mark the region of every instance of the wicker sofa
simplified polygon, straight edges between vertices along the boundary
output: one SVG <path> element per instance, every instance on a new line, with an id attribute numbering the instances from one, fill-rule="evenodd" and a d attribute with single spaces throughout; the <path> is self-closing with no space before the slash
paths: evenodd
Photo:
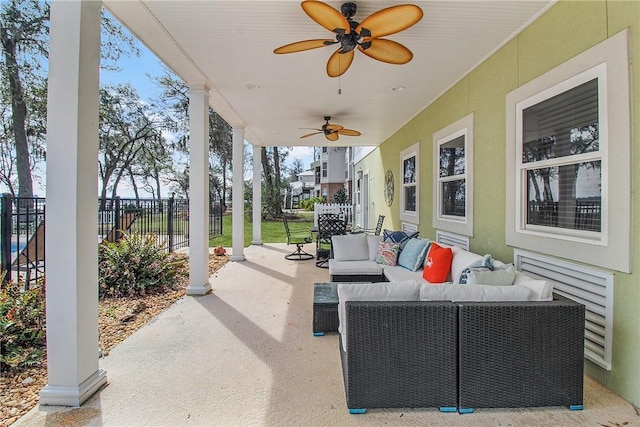
<path id="1" fill-rule="evenodd" d="M 475 408 L 503 408 L 537 406 L 568 406 L 572 409 L 583 409 L 583 387 L 584 305 L 557 296 L 552 301 L 501 301 L 483 302 L 411 300 L 407 301 L 341 301 L 340 344 L 347 407 L 351 413 L 363 413 L 369 408 L 438 408 L 443 411 L 473 412 Z M 408 299 L 402 296 L 395 299 Z"/>

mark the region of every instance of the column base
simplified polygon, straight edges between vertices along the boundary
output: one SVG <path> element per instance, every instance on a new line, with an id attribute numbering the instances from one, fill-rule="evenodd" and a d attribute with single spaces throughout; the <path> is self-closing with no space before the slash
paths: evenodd
<path id="1" fill-rule="evenodd" d="M 62 406 L 79 407 L 90 397 L 107 383 L 106 371 L 99 369 L 93 374 L 76 387 L 72 386 L 59 386 L 48 384 L 40 391 L 40 405 L 49 405 Z"/>
<path id="2" fill-rule="evenodd" d="M 264 243 L 260 240 L 255 240 L 250 243 L 253 245 L 261 245 Z"/>
<path id="3" fill-rule="evenodd" d="M 240 255 L 232 255 L 230 258 L 231 261 L 245 261 L 246 259 L 246 258 L 244 254 Z"/>
<path id="4" fill-rule="evenodd" d="M 205 295 L 210 292 L 212 288 L 211 284 L 208 282 L 206 283 L 198 286 L 190 285 L 187 287 L 185 291 L 186 295 L 193 296 L 201 296 Z"/>

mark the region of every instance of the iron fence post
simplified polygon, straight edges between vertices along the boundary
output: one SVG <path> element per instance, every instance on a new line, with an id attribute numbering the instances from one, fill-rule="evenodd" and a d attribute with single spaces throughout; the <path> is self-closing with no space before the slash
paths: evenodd
<path id="1" fill-rule="evenodd" d="M 3 284 L 12 281 L 11 260 L 11 249 L 12 227 L 12 208 L 13 202 L 11 194 L 7 193 L 3 193 L 1 199 L 0 213 L 1 217 L 0 234 L 0 246 L 1 266 L 1 270 L 6 273 L 3 279 Z"/>
<path id="2" fill-rule="evenodd" d="M 173 191 L 172 194 L 168 201 L 167 214 L 167 222 L 168 244 L 168 251 L 172 253 L 174 246 L 174 228 L 173 224 L 174 212 L 174 200 L 175 194 Z"/>
<path id="3" fill-rule="evenodd" d="M 223 213 L 224 215 L 223 207 L 224 206 L 221 200 L 219 203 L 219 214 L 217 217 L 218 222 L 218 226 L 217 230 L 220 235 L 224 234 L 223 233 Z"/>
<path id="4" fill-rule="evenodd" d="M 120 227 L 121 219 L 120 221 L 121 215 L 121 204 L 120 197 L 116 195 L 115 199 L 114 216 L 115 243 L 121 240 L 122 234 Z"/>

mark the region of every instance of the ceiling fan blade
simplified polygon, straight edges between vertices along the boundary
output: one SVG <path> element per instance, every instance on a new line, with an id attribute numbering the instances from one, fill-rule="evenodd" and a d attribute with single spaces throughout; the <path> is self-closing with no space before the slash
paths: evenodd
<path id="1" fill-rule="evenodd" d="M 279 54 L 284 54 L 298 52 L 318 48 L 324 47 L 328 45 L 337 43 L 336 41 L 329 39 L 313 39 L 311 40 L 306 40 L 292 43 L 279 47 L 274 50 L 274 53 Z"/>
<path id="2" fill-rule="evenodd" d="M 371 46 L 366 49 L 358 46 L 359 51 L 372 58 L 386 63 L 395 64 L 406 64 L 414 57 L 411 51 L 403 45 L 394 41 L 386 39 L 371 39 Z"/>
<path id="3" fill-rule="evenodd" d="M 336 77 L 340 76 L 346 72 L 351 64 L 353 60 L 354 56 L 354 49 L 346 53 L 339 53 L 341 48 L 332 54 L 332 55 L 329 59 L 326 67 L 327 73 L 329 77 Z"/>
<path id="4" fill-rule="evenodd" d="M 359 136 L 362 134 L 358 131 L 349 129 L 340 129 L 342 130 L 337 130 L 336 132 L 341 135 L 354 136 Z"/>
<path id="5" fill-rule="evenodd" d="M 356 29 L 356 33 L 360 33 L 362 28 L 368 29 L 371 33 L 371 37 L 375 38 L 387 36 L 404 30 L 412 26 L 422 19 L 423 15 L 422 9 L 416 5 L 404 4 L 383 9 L 365 18 Z"/>
<path id="6" fill-rule="evenodd" d="M 321 130 L 320 132 L 316 132 L 307 134 L 300 137 L 301 139 L 304 138 L 312 136 L 318 134 L 323 133 Z"/>
<path id="7" fill-rule="evenodd" d="M 332 141 L 336 141 L 340 138 L 339 137 L 338 133 L 334 132 L 332 132 L 330 133 L 325 135 L 326 139 Z"/>
<path id="8" fill-rule="evenodd" d="M 351 31 L 349 23 L 345 17 L 337 10 L 323 2 L 319 1 L 303 1 L 301 5 L 306 14 L 317 23 L 330 31 L 335 32 L 334 29 L 343 29 L 345 34 Z"/>
<path id="9" fill-rule="evenodd" d="M 343 126 L 335 124 L 327 124 L 326 127 L 326 129 L 334 131 L 337 131 L 343 129 Z"/>

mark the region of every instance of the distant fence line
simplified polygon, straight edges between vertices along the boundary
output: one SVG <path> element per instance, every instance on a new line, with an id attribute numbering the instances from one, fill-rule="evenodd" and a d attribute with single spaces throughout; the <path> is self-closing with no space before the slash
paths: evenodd
<path id="1" fill-rule="evenodd" d="M 339 204 L 315 203 L 314 206 L 314 227 L 317 228 L 318 226 L 318 219 L 319 215 L 332 213 L 337 214 L 349 225 L 353 224 L 353 206 L 349 204 Z"/>
<path id="2" fill-rule="evenodd" d="M 189 200 L 172 197 L 166 199 L 98 198 L 98 227 L 96 234 L 99 241 L 107 240 L 114 242 L 120 240 L 125 232 L 136 232 L 147 235 L 152 234 L 156 236 L 158 243 L 168 252 L 189 246 Z M 2 271 L 5 272 L 5 281 L 23 278 L 26 284 L 43 276 L 45 270 L 44 247 L 45 239 L 44 226 L 46 199 L 37 197 L 23 198 L 5 194 L 0 197 L 0 262 Z M 209 212 L 209 239 L 222 234 L 222 209 L 219 202 L 211 201 Z"/>

